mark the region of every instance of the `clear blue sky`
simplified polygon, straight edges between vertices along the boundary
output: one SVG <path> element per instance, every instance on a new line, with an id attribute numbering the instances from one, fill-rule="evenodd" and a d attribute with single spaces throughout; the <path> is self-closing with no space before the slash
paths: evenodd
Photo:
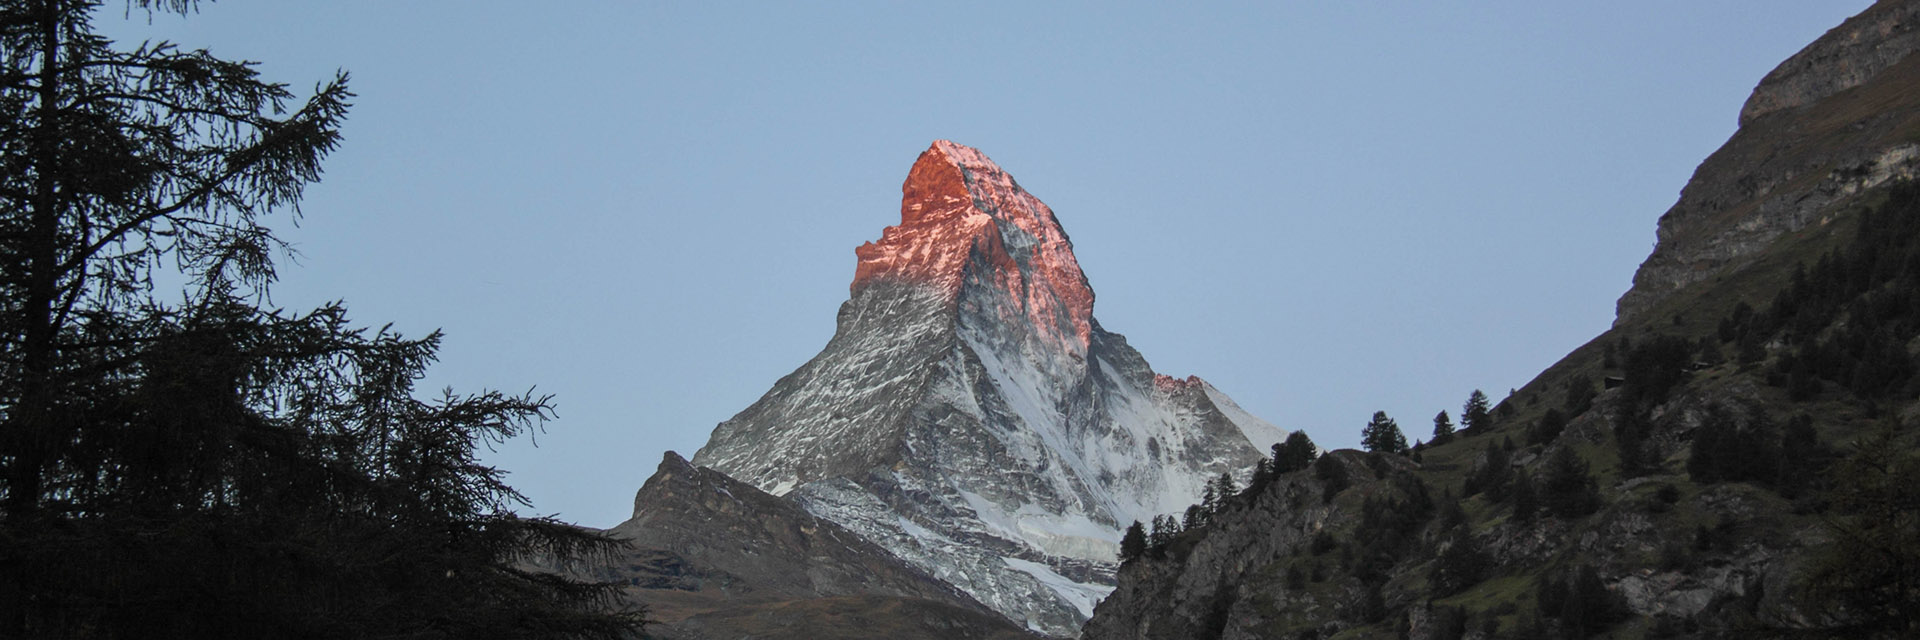
<path id="1" fill-rule="evenodd" d="M 303 90 L 344 67 L 359 95 L 323 183 L 310 190 L 302 222 L 276 226 L 303 254 L 276 289 L 276 302 L 293 309 L 344 298 L 360 323 L 420 334 L 442 327 L 449 339 L 426 386 L 555 393 L 560 415 L 540 437 L 489 454 L 542 513 L 598 527 L 617 524 L 667 448 L 691 456 L 714 427 L 825 346 L 854 268 L 853 248 L 898 220 L 899 186 L 915 156 L 937 137 L 981 148 L 1056 211 L 1098 296 L 1095 315 L 1170 376 L 1202 375 L 1256 414 L 1331 447 L 1352 447 L 1371 412 L 1384 409 L 1416 437 L 1478 387 L 1496 399 L 1610 325 L 1614 303 L 1653 244 L 1655 224 L 1699 161 L 1731 135 L 1742 100 L 1767 71 L 1868 1 L 1435 2 L 1101 3 L 496 2 L 334 1 L 207 3 L 194 18 L 103 15 L 99 26 L 123 44 L 153 38 L 260 62 L 264 75 Z"/>

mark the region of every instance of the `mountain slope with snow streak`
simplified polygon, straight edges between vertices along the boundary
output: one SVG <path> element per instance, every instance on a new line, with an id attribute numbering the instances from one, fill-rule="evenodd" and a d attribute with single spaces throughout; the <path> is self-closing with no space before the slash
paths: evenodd
<path id="1" fill-rule="evenodd" d="M 1285 432 L 1248 414 L 1206 381 L 1159 376 L 1122 336 L 1105 331 L 1092 316 L 1094 295 L 1053 212 L 978 150 L 940 140 L 918 158 L 903 186 L 901 223 L 860 248 L 850 299 L 840 308 L 836 333 L 821 353 L 781 380 L 758 401 L 717 428 L 693 461 L 796 502 L 860 534 L 1031 629 L 1072 636 L 1113 582 L 1118 541 L 1128 523 L 1182 510 L 1196 500 L 1208 480 L 1229 471 L 1243 478 L 1250 467 Z"/>

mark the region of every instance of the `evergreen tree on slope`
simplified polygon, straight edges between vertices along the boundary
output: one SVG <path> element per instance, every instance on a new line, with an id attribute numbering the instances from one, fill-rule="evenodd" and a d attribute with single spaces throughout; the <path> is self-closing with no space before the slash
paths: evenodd
<path id="1" fill-rule="evenodd" d="M 1405 455 L 1409 450 L 1406 440 L 1395 422 L 1382 411 L 1377 411 L 1369 422 L 1362 429 L 1362 445 L 1367 451 L 1400 454 Z"/>

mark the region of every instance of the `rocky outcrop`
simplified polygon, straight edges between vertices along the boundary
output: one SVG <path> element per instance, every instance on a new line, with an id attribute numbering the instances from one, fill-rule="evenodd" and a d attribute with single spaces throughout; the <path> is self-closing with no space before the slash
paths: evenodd
<path id="1" fill-rule="evenodd" d="M 820 637 L 1029 638 L 1021 629 L 949 585 L 907 565 L 854 532 L 813 515 L 791 503 L 709 469 L 694 466 L 673 452 L 667 452 L 657 471 L 636 494 L 634 516 L 608 532 L 632 545 L 610 561 L 575 570 L 586 577 L 626 584 L 625 596 L 646 606 L 658 624 L 648 629 L 652 635 L 665 638 Z"/>
<path id="2" fill-rule="evenodd" d="M 1859 86 L 1920 48 L 1920 2 L 1882 1 L 1846 21 L 1779 65 L 1762 80 L 1741 110 L 1739 122 L 1742 127 L 1772 112 L 1805 106 L 1842 91 Z"/>
<path id="3" fill-rule="evenodd" d="M 1676 203 L 1659 221 L 1656 248 L 1635 274 L 1633 286 L 1617 303 L 1616 326 L 1644 313 L 1677 290 L 1743 265 L 1777 238 L 1820 221 L 1853 196 L 1895 180 L 1912 179 L 1920 170 L 1920 90 L 1920 56 L 1911 55 L 1920 48 L 1920 1 L 1884 0 L 1833 30 L 1774 70 L 1760 83 L 1740 114 L 1741 128 L 1697 169 Z"/>
<path id="4" fill-rule="evenodd" d="M 1015 620 L 1055 635 L 1072 635 L 1110 586 L 1121 532 L 1130 522 L 1184 509 L 1221 472 L 1245 473 L 1284 432 L 1248 414 L 1204 380 L 1160 377 L 1122 336 L 1105 331 L 1092 314 L 1094 295 L 1072 252 L 1072 244 L 1051 210 L 981 152 L 940 140 L 919 156 L 904 184 L 900 222 L 860 248 L 849 300 L 840 309 L 836 333 L 824 349 L 748 408 L 717 427 L 694 461 L 791 500 L 823 518 L 835 521 Z"/>

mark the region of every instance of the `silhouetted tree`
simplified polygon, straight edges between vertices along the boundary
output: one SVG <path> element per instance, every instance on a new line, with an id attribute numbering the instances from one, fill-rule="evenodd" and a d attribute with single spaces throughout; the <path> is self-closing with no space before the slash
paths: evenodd
<path id="1" fill-rule="evenodd" d="M 1146 532 L 1143 526 L 1139 521 L 1135 520 L 1125 531 L 1120 542 L 1119 558 L 1123 563 L 1138 558 L 1144 554 L 1148 545 L 1148 540 Z"/>
<path id="2" fill-rule="evenodd" d="M 1205 527 L 1208 523 L 1210 516 L 1202 505 L 1190 505 L 1184 512 L 1181 527 L 1182 531 L 1191 531 Z"/>
<path id="3" fill-rule="evenodd" d="M 1273 465 L 1276 473 L 1284 473 L 1304 469 L 1312 464 L 1317 455 L 1316 447 L 1304 431 L 1293 431 L 1284 441 L 1273 446 Z"/>
<path id="4" fill-rule="evenodd" d="M 1463 405 L 1461 420 L 1461 431 L 1468 435 L 1477 435 L 1486 428 L 1490 427 L 1492 422 L 1489 401 L 1486 395 L 1480 390 L 1476 389 L 1470 395 L 1468 399 Z"/>
<path id="5" fill-rule="evenodd" d="M 1273 461 L 1263 456 L 1257 460 L 1248 480 L 1248 490 L 1255 491 L 1262 489 L 1271 483 L 1274 475 L 1273 468 Z"/>
<path id="6" fill-rule="evenodd" d="M 0 638 L 227 637 L 619 637 L 636 629 L 637 614 L 602 612 L 616 588 L 530 571 L 525 560 L 554 561 L 613 548 L 614 540 L 548 519 L 516 516 L 523 499 L 474 450 L 523 433 L 549 416 L 547 398 L 484 393 L 422 400 L 412 392 L 440 345 L 438 333 L 418 339 L 352 328 L 338 303 L 300 315 L 260 309 L 282 244 L 263 223 L 267 215 L 294 207 L 336 143 L 350 96 L 343 72 L 300 101 L 283 85 L 261 81 L 253 67 L 161 43 L 118 51 L 91 29 L 98 1 L 20 0 L 0 9 L 0 224 L 0 594 Z M 185 276 L 181 300 L 158 296 L 155 269 Z M 193 13 L 192 0 L 138 0 L 139 9 Z"/>
<path id="7" fill-rule="evenodd" d="M 1214 480 L 1211 487 L 1211 492 L 1216 496 L 1213 511 L 1217 513 L 1224 510 L 1238 493 L 1238 488 L 1231 474 L 1225 471 Z"/>
<path id="8" fill-rule="evenodd" d="M 1153 517 L 1152 530 L 1149 536 L 1149 544 L 1156 547 L 1167 544 L 1180 532 L 1180 524 L 1170 515 L 1161 514 Z"/>
<path id="9" fill-rule="evenodd" d="M 1433 423 L 1432 444 L 1441 445 L 1450 441 L 1453 437 L 1455 428 L 1450 417 L 1447 412 L 1442 410 L 1434 418 Z"/>
<path id="10" fill-rule="evenodd" d="M 1362 446 L 1368 451 L 1398 454 L 1408 453 L 1408 445 L 1397 424 L 1382 411 L 1377 411 L 1372 418 L 1363 428 L 1361 439 Z"/>

